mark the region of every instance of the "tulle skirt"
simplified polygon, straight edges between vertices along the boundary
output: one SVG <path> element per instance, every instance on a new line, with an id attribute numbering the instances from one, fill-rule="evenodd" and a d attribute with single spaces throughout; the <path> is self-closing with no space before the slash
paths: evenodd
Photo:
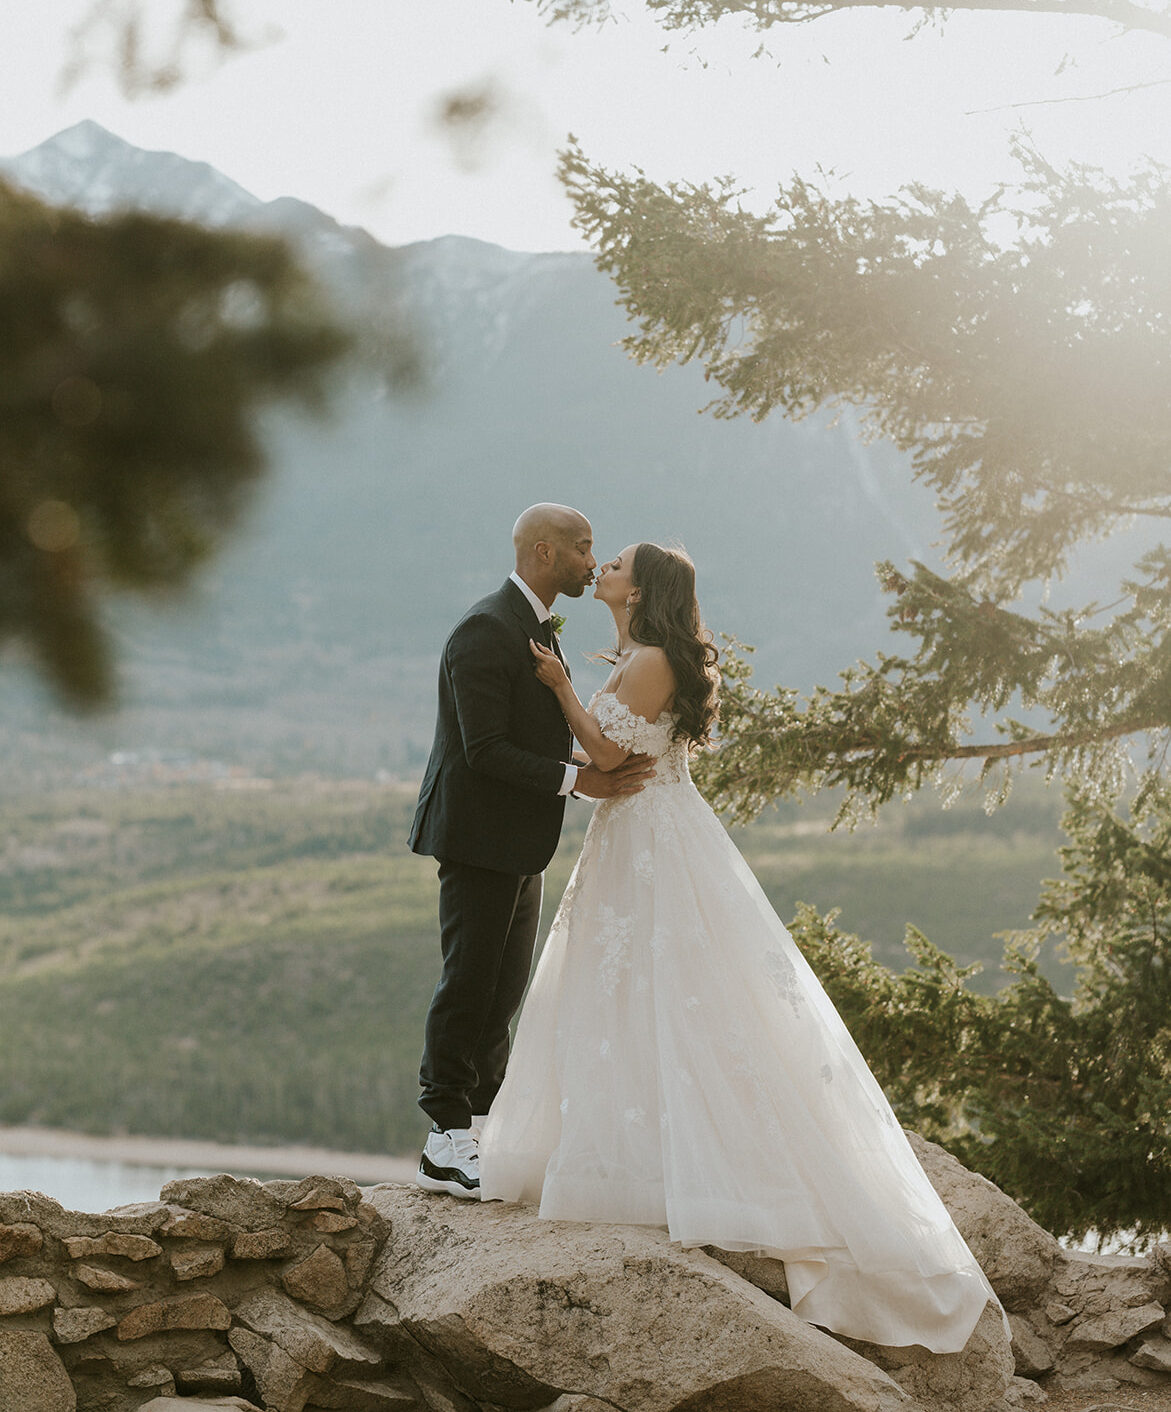
<path id="1" fill-rule="evenodd" d="M 707 1245 L 780 1257 L 785 1264 L 793 1310 L 808 1321 L 851 1337 L 889 1346 L 921 1345 L 940 1353 L 962 1349 L 993 1292 L 917 1161 L 880 1088 L 830 1001 L 719 821 L 689 781 L 653 784 L 639 795 L 598 804 L 545 946 L 523 1011 L 505 1080 L 480 1138 L 482 1199 L 538 1203 L 542 1218 L 658 1225 L 685 1246 Z"/>

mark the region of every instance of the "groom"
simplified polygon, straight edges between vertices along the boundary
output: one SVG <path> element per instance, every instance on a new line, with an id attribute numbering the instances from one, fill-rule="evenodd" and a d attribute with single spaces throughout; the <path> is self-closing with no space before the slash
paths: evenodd
<path id="1" fill-rule="evenodd" d="M 569 792 L 601 799 L 640 791 L 651 769 L 644 757 L 634 757 L 609 773 L 571 759 L 572 735 L 553 694 L 536 680 L 530 639 L 560 653 L 550 609 L 558 594 L 579 598 L 593 581 L 592 528 L 581 512 L 557 504 L 538 504 L 524 511 L 512 531 L 517 566 L 501 588 L 471 607 L 450 634 L 441 656 L 437 728 L 409 840 L 411 849 L 439 861 L 442 972 L 426 1020 L 419 1105 L 433 1121 L 415 1181 L 424 1189 L 479 1199 L 478 1127 L 503 1080 L 509 1049 L 509 1027 L 527 985 L 540 913 L 543 871 L 556 849 Z"/>

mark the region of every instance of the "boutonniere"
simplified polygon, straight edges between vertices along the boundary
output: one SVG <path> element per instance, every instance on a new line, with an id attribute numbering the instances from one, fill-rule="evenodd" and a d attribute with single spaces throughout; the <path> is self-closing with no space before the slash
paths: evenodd
<path id="1" fill-rule="evenodd" d="M 563 615 L 556 613 L 552 613 L 550 619 L 552 630 L 555 635 L 559 636 L 566 623 L 566 619 Z"/>

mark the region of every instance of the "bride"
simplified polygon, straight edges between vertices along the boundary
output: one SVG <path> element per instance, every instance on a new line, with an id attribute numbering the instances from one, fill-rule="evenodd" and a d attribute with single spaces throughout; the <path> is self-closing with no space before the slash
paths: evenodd
<path id="1" fill-rule="evenodd" d="M 691 562 L 682 552 L 641 542 L 600 569 L 595 594 L 614 614 L 619 639 L 608 682 L 583 708 L 554 652 L 532 644 L 537 675 L 555 694 L 578 741 L 598 767 L 611 770 L 634 752 L 655 757 L 655 772 L 643 792 L 598 803 L 529 990 L 505 1079 L 480 1136 L 480 1191 L 483 1200 L 539 1202 L 542 1218 L 664 1226 L 680 1244 L 759 1252 L 783 1259 L 794 1313 L 846 1336 L 888 1346 L 919 1344 L 939 1353 L 962 1350 L 993 1293 L 911 1150 L 894 1114 L 834 1008 L 729 837 L 690 781 L 688 754 L 708 741 L 716 715 L 716 652 L 700 621 Z"/>

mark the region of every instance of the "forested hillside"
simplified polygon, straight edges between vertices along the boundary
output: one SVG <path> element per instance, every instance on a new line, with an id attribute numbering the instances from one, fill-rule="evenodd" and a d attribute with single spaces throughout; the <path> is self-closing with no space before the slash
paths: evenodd
<path id="1" fill-rule="evenodd" d="M 267 789 L 169 788 L 83 791 L 5 800 L 0 809 L 0 1122 L 256 1142 L 296 1140 L 349 1149 L 397 1153 L 414 1148 L 422 1121 L 414 1104 L 423 1015 L 437 974 L 434 865 L 405 851 L 405 833 L 414 795 L 401 787 L 302 783 Z M 941 831 L 931 800 L 907 808 L 896 827 L 829 835 L 823 817 L 793 807 L 772 813 L 736 836 L 783 918 L 792 917 L 798 901 L 842 908 L 842 924 L 875 943 L 875 954 L 892 966 L 906 963 L 899 939 L 909 921 L 963 961 L 986 960 L 982 988 L 999 984 L 997 929 L 1024 925 L 1054 847 L 1056 802 L 1038 791 L 990 823 L 974 805 L 955 808 Z M 547 883 L 546 922 L 566 880 L 589 814 L 575 805 Z"/>

